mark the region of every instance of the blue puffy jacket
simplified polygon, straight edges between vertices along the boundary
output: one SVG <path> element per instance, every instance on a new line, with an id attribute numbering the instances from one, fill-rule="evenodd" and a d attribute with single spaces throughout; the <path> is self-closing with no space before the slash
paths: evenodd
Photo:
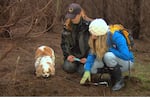
<path id="1" fill-rule="evenodd" d="M 122 34 L 118 31 L 115 31 L 113 35 L 109 35 L 112 33 L 108 32 L 107 44 L 108 42 L 109 47 L 108 52 L 111 52 L 116 56 L 121 59 L 125 60 L 129 60 L 133 62 L 134 62 L 134 58 L 133 53 L 129 50 L 127 45 L 126 40 Z M 85 68 L 84 66 L 85 70 L 91 71 L 90 70 L 93 64 L 96 57 L 96 55 L 90 53 L 89 55 L 88 53 L 87 62 L 85 64 Z"/>

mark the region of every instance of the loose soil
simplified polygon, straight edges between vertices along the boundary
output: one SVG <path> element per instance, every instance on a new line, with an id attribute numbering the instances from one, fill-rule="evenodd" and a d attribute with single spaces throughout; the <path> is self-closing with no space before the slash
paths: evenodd
<path id="1" fill-rule="evenodd" d="M 91 85 L 89 86 L 81 86 L 79 83 L 80 79 L 81 79 L 80 75 L 76 74 L 77 73 L 71 74 L 67 74 L 69 73 L 64 72 L 61 66 L 63 62 L 63 57 L 62 52 L 60 47 L 61 35 L 60 33 L 53 33 L 49 32 L 49 33 L 42 34 L 41 36 L 32 38 L 17 37 L 12 39 L 5 39 L 1 38 L 0 41 L 1 46 L 0 47 L 0 95 L 3 96 L 18 96 L 16 95 L 23 96 L 107 96 L 112 96 L 135 95 L 150 95 L 149 90 L 142 89 L 142 82 L 137 78 L 132 75 L 130 79 L 131 80 L 127 79 L 125 80 L 126 86 L 120 91 L 116 92 L 112 92 L 110 88 L 102 85 L 96 86 Z M 51 47 L 54 49 L 56 57 L 56 75 L 52 77 L 46 79 L 42 78 L 38 78 L 35 76 L 34 59 L 34 54 L 37 47 L 41 46 L 42 45 L 46 45 Z M 150 43 L 144 44 L 146 42 L 142 42 L 136 39 L 135 44 L 136 47 L 134 51 L 136 58 L 137 62 L 142 63 L 150 62 L 149 57 L 150 57 L 149 46 L 150 48 Z"/>

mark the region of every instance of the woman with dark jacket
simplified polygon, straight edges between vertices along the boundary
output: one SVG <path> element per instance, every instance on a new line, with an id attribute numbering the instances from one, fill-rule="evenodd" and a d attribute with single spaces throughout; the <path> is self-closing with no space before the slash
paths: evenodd
<path id="1" fill-rule="evenodd" d="M 66 17 L 65 15 L 66 20 L 64 24 L 64 31 L 62 33 L 61 47 L 63 52 L 64 58 L 63 68 L 65 72 L 72 73 L 77 72 L 81 74 L 84 72 L 84 63 L 86 62 L 86 58 L 88 54 L 89 50 L 88 42 L 90 34 L 88 30 L 91 19 L 87 17 L 84 11 L 79 4 L 73 3 L 71 4 L 70 4 L 67 10 L 67 12 Z"/>

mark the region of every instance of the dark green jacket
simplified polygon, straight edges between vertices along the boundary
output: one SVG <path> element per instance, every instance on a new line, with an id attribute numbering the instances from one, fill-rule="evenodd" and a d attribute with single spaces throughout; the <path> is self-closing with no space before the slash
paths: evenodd
<path id="1" fill-rule="evenodd" d="M 90 35 L 89 31 L 88 30 L 90 22 L 88 21 L 86 21 L 82 19 L 81 20 L 79 24 L 74 24 L 70 25 L 72 26 L 72 31 L 69 31 L 65 29 L 65 28 L 64 26 L 64 31 L 62 33 L 61 47 L 63 52 L 64 58 L 65 60 L 68 56 L 69 55 L 73 55 L 78 58 L 84 58 L 84 57 L 86 58 L 88 54 L 89 50 L 88 40 Z"/>

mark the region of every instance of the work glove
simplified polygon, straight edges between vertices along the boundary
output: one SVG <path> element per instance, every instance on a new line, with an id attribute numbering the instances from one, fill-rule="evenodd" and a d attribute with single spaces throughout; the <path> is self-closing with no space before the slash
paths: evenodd
<path id="1" fill-rule="evenodd" d="M 91 79 L 90 71 L 85 71 L 83 76 L 81 80 L 80 79 L 80 84 L 85 84 L 85 83 L 87 79 L 90 83 Z"/>

